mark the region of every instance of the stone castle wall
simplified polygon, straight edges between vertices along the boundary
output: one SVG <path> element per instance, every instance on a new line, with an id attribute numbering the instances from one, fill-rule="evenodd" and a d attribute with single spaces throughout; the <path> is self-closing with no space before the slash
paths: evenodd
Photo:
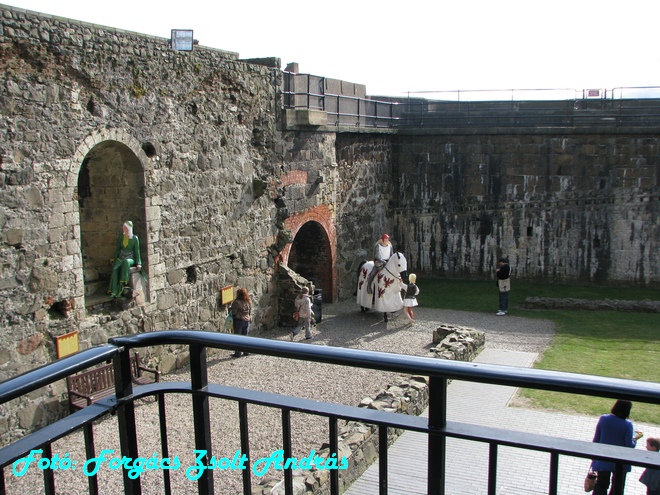
<path id="1" fill-rule="evenodd" d="M 465 277 L 492 277 L 498 256 L 506 255 L 516 277 L 650 285 L 660 283 L 660 202 L 660 141 L 653 131 L 637 129 L 625 133 L 605 128 L 587 133 L 575 133 L 569 129 L 534 133 L 502 129 L 489 135 L 479 134 L 461 135 L 428 131 L 423 135 L 400 135 L 395 138 L 393 165 L 395 190 L 392 205 L 396 233 L 403 251 L 408 253 L 410 269 L 428 274 Z"/>
<path id="2" fill-rule="evenodd" d="M 335 133 L 278 131 L 280 71 L 276 68 L 239 61 L 236 54 L 196 46 L 191 54 L 172 51 L 166 40 L 3 7 L 0 11 L 0 63 L 3 75 L 0 84 L 0 225 L 2 229 L 0 285 L 0 381 L 56 358 L 55 338 L 77 329 L 81 348 L 102 344 L 112 336 L 165 329 L 199 329 L 213 331 L 222 328 L 226 310 L 220 303 L 220 289 L 229 285 L 247 287 L 254 305 L 253 331 L 263 331 L 277 325 L 278 265 L 291 247 L 296 231 L 313 219 L 326 234 L 328 258 L 334 265 L 335 244 L 336 202 L 340 177 L 335 159 Z M 97 310 L 88 302 L 106 291 L 110 257 L 122 222 L 133 219 L 148 280 L 145 305 Z M 4 440 L 32 426 L 45 424 L 64 411 L 65 385 L 62 381 L 32 397 L 1 406 L 0 439 Z M 144 356 L 164 373 L 182 364 L 174 347 Z M 330 290 L 323 297 L 337 297 Z"/>
<path id="3" fill-rule="evenodd" d="M 353 297 L 359 263 L 372 257 L 372 246 L 383 232 L 391 234 L 396 248 L 408 256 L 411 271 L 453 276 L 489 276 L 499 253 L 510 256 L 516 276 L 658 283 L 658 178 L 657 137 L 650 135 L 437 135 L 338 129 L 282 130 L 280 68 L 238 60 L 238 54 L 196 46 L 191 53 L 174 52 L 165 40 L 0 6 L 0 226 L 2 230 L 0 246 L 0 381 L 57 358 L 54 338 L 78 330 L 81 348 L 102 344 L 112 336 L 165 329 L 199 329 L 213 331 L 222 328 L 226 310 L 219 302 L 220 289 L 229 285 L 247 287 L 254 304 L 254 331 L 268 330 L 279 324 L 278 265 L 288 265 L 322 289 L 324 302 Z M 134 220 L 148 282 L 144 304 L 128 308 L 98 308 L 89 301 L 105 292 L 113 247 L 123 221 Z M 66 393 L 62 382 L 34 396 L 0 407 L 0 441 L 62 414 Z M 185 362 L 177 348 L 144 354 L 149 364 L 167 372 Z"/>

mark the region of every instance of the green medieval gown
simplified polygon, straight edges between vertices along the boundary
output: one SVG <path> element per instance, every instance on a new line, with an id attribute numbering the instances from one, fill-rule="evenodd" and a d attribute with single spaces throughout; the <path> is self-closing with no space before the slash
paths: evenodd
<path id="1" fill-rule="evenodd" d="M 111 298 L 121 297 L 124 289 L 128 283 L 130 275 L 130 268 L 135 265 L 141 265 L 139 238 L 135 235 L 131 238 L 126 237 L 122 234 L 118 237 L 116 250 L 113 257 L 114 261 L 108 293 Z"/>

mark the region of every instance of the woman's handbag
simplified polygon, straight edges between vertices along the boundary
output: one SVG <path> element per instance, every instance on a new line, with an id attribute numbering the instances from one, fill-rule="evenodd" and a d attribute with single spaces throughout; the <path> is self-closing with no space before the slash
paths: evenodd
<path id="1" fill-rule="evenodd" d="M 299 321 L 299 312 L 294 312 L 292 316 L 295 322 Z"/>
<path id="2" fill-rule="evenodd" d="M 231 311 L 229 311 L 227 317 L 226 315 L 225 321 L 224 328 L 226 332 L 233 332 L 233 317 Z"/>
<path id="3" fill-rule="evenodd" d="M 591 468 L 590 467 L 589 471 L 586 476 L 584 482 L 584 490 L 585 492 L 589 492 L 593 491 L 596 485 L 597 478 L 597 474 L 591 470 Z"/>

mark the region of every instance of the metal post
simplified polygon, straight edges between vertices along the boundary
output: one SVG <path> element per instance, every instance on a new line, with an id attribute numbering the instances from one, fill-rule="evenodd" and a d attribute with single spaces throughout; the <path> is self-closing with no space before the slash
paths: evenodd
<path id="1" fill-rule="evenodd" d="M 549 490 L 549 495 L 557 495 L 558 485 L 559 455 L 555 452 L 551 452 L 550 467 Z"/>
<path id="2" fill-rule="evenodd" d="M 379 428 L 379 495 L 387 495 L 388 491 L 388 427 L 382 424 Z"/>
<path id="3" fill-rule="evenodd" d="M 169 458 L 169 453 L 167 435 L 167 428 L 165 404 L 165 398 L 163 393 L 157 395 L 159 414 L 159 423 L 161 439 L 162 458 Z M 163 469 L 164 491 L 166 495 L 171 495 L 171 484 L 170 471 L 167 469 Z"/>
<path id="4" fill-rule="evenodd" d="M 248 426 L 247 403 L 240 400 L 238 404 L 239 408 L 240 436 L 241 444 L 241 453 L 249 459 L 250 452 L 249 451 L 249 431 Z M 243 492 L 244 495 L 251 495 L 251 473 L 250 464 L 248 463 L 246 467 L 242 472 Z"/>
<path id="5" fill-rule="evenodd" d="M 137 432 L 134 403 L 130 400 L 123 401 L 132 397 L 132 373 L 130 363 L 130 352 L 128 348 L 125 348 L 113 358 L 113 362 L 115 381 L 115 389 L 118 406 L 117 414 L 120 442 L 120 447 L 122 455 L 131 459 L 138 459 Z M 125 495 L 141 495 L 141 490 L 140 476 L 132 480 L 128 475 L 128 470 L 124 467 L 122 470 L 123 474 L 124 490 Z"/>
<path id="6" fill-rule="evenodd" d="M 92 423 L 87 423 L 83 428 L 84 436 L 84 440 L 86 455 L 88 460 L 96 457 L 95 450 L 93 430 L 93 426 Z M 97 473 L 93 475 L 88 477 L 88 486 L 90 495 L 98 495 L 98 480 Z"/>
<path id="7" fill-rule="evenodd" d="M 54 477 L 54 473 L 53 469 L 43 469 L 44 487 L 44 491 L 45 495 L 55 495 L 56 493 Z M 50 443 L 43 446 L 42 458 L 52 459 L 52 446 Z"/>
<path id="8" fill-rule="evenodd" d="M 292 455 L 291 428 L 291 411 L 287 409 L 282 409 L 283 446 L 284 454 L 284 459 L 289 459 Z M 284 470 L 284 479 L 285 495 L 293 495 L 293 476 L 292 469 L 290 468 Z"/>
<path id="9" fill-rule="evenodd" d="M 612 492 L 613 495 L 624 495 L 624 480 L 625 482 L 623 466 L 620 462 L 615 465 L 615 470 L 613 474 L 612 485 L 613 483 Z"/>
<path id="10" fill-rule="evenodd" d="M 330 446 L 329 457 L 334 453 L 338 459 L 339 454 L 338 449 L 338 421 L 336 416 L 329 416 L 329 442 Z M 335 469 L 330 472 L 330 477 L 331 485 L 330 489 L 332 495 L 339 495 L 339 471 Z"/>
<path id="11" fill-rule="evenodd" d="M 489 443 L 488 473 L 488 486 L 487 490 L 489 495 L 496 495 L 497 491 L 497 467 L 498 447 L 498 443 Z"/>
<path id="12" fill-rule="evenodd" d="M 193 409 L 193 416 L 195 436 L 195 449 L 207 451 L 203 461 L 208 465 L 212 454 L 210 423 L 210 417 L 208 397 L 205 393 L 207 389 L 208 383 L 206 353 L 206 347 L 196 344 L 190 344 L 190 351 L 191 387 L 193 391 L 192 401 Z M 213 470 L 205 469 L 198 481 L 198 492 L 209 495 L 214 495 Z"/>
<path id="13" fill-rule="evenodd" d="M 435 435 L 431 433 L 428 441 L 429 445 L 428 450 L 428 491 L 429 495 L 445 495 L 445 464 L 447 456 L 447 440 L 444 435 Z M 439 431 L 444 429 L 447 424 L 447 379 L 431 376 L 429 379 L 429 429 Z"/>
<path id="14" fill-rule="evenodd" d="M 431 433 L 428 438 L 428 493 L 436 495 L 445 495 L 446 444 L 446 437 L 443 435 L 438 435 Z M 446 427 L 447 417 L 447 379 L 430 376 L 429 381 L 429 411 L 428 416 L 429 420 L 429 429 L 441 431 Z"/>

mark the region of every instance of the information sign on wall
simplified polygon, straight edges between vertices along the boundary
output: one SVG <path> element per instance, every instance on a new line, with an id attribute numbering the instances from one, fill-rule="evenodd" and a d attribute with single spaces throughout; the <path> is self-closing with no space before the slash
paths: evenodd
<path id="1" fill-rule="evenodd" d="M 221 304 L 223 305 L 231 303 L 234 299 L 234 287 L 232 286 L 228 286 L 221 289 Z"/>
<path id="2" fill-rule="evenodd" d="M 182 30 L 172 29 L 171 32 L 171 45 L 172 49 L 179 51 L 192 51 L 194 43 L 193 34 L 193 30 Z"/>
<path id="3" fill-rule="evenodd" d="M 77 352 L 79 351 L 79 340 L 78 331 L 73 331 L 66 334 L 55 338 L 56 343 L 57 355 L 58 359 Z"/>

